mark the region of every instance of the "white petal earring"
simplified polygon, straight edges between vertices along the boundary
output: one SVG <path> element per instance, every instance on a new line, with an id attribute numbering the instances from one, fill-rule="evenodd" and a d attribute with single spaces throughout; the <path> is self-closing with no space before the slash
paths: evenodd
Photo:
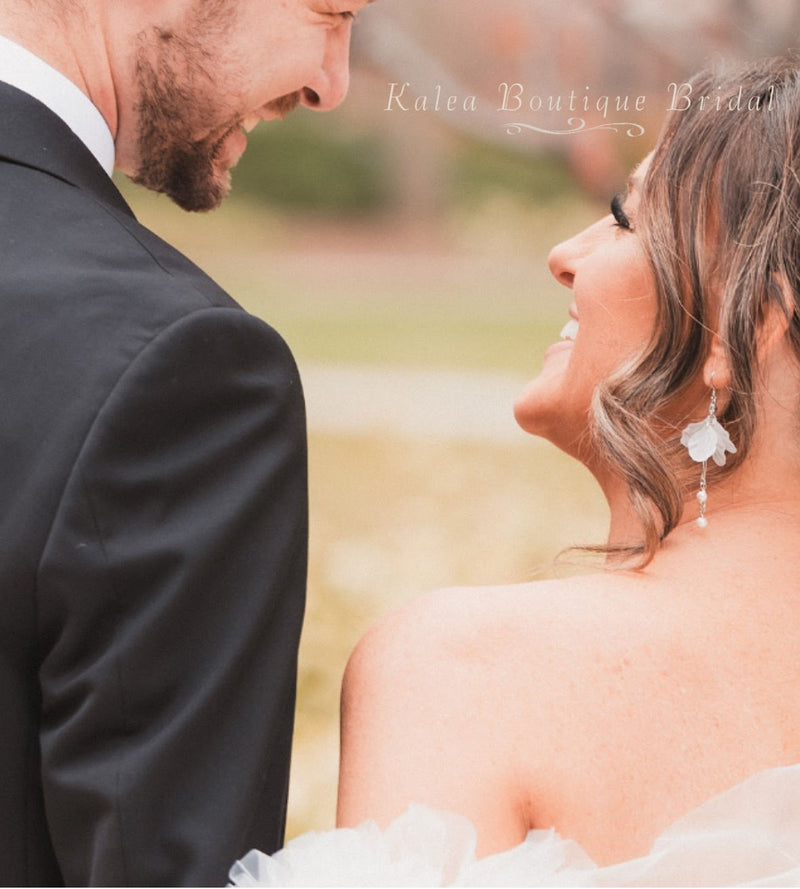
<path id="1" fill-rule="evenodd" d="M 711 396 L 708 414 L 703 421 L 688 424 L 681 436 L 681 444 L 687 448 L 691 459 L 702 464 L 700 486 L 697 495 L 700 511 L 696 524 L 703 529 L 708 523 L 705 514 L 708 497 L 706 480 L 708 459 L 712 458 L 719 467 L 726 464 L 726 452 L 735 453 L 736 449 L 727 432 L 716 419 L 717 392 L 713 385 L 713 372 L 711 378 Z"/>

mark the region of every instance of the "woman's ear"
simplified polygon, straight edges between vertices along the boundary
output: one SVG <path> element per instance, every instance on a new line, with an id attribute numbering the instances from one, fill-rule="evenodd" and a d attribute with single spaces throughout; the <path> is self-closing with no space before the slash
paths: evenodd
<path id="1" fill-rule="evenodd" d="M 772 273 L 770 291 L 773 298 L 766 302 L 761 311 L 757 336 L 757 341 L 759 360 L 764 361 L 777 344 L 783 341 L 791 322 L 792 315 L 793 295 L 784 275 L 779 273 Z"/>
<path id="2" fill-rule="evenodd" d="M 764 364 L 776 347 L 783 342 L 791 321 L 793 298 L 791 290 L 784 276 L 774 272 L 771 277 L 770 290 L 771 298 L 764 303 L 760 312 L 756 334 L 757 349 L 759 362 Z M 729 353 L 719 335 L 715 333 L 712 337 L 708 356 L 703 366 L 703 378 L 706 385 L 720 390 L 729 386 L 732 377 Z"/>
<path id="3" fill-rule="evenodd" d="M 703 366 L 703 381 L 708 388 L 723 389 L 729 387 L 731 380 L 731 371 L 729 354 L 718 333 L 713 333 L 708 356 Z"/>

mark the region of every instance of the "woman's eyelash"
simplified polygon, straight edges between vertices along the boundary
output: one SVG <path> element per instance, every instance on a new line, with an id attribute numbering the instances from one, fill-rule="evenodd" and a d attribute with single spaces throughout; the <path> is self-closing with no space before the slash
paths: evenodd
<path id="1" fill-rule="evenodd" d="M 618 194 L 612 198 L 611 205 L 611 212 L 615 220 L 615 225 L 620 228 L 627 230 L 632 230 L 630 220 L 622 206 L 623 200 L 622 195 Z"/>

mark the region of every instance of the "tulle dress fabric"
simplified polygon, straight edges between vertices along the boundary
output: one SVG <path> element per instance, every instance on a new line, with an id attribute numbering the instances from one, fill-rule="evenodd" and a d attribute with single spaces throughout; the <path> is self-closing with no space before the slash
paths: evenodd
<path id="1" fill-rule="evenodd" d="M 800 886 L 800 764 L 761 772 L 736 787 L 706 802 L 673 824 L 655 842 L 648 855 L 612 866 L 598 867 L 574 841 L 562 838 L 553 830 L 531 830 L 524 842 L 511 850 L 476 860 L 476 833 L 470 822 L 463 817 L 414 805 L 383 831 L 371 820 L 356 828 L 307 833 L 297 838 L 272 857 L 253 850 L 229 872 L 233 886 L 732 886 Z"/>

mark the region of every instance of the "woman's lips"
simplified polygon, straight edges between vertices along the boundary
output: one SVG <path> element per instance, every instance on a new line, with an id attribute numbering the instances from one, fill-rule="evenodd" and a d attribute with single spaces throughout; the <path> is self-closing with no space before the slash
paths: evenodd
<path id="1" fill-rule="evenodd" d="M 579 326 L 578 321 L 572 318 L 564 325 L 560 333 L 561 339 L 549 346 L 545 352 L 544 358 L 556 353 L 571 349 L 578 332 Z"/>

